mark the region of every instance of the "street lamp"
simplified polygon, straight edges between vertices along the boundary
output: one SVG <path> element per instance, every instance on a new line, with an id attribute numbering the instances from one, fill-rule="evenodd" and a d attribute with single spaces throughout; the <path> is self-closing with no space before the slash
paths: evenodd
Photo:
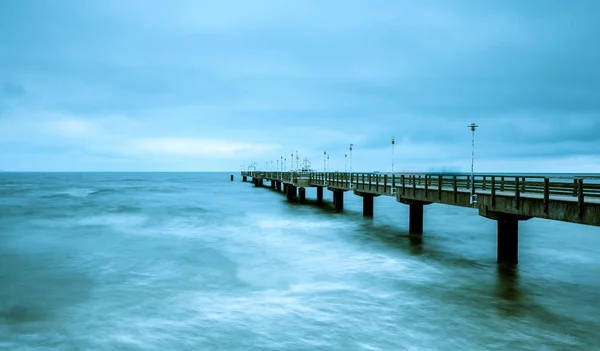
<path id="1" fill-rule="evenodd" d="M 327 168 L 329 172 L 330 168 L 329 159 L 330 158 L 328 153 L 327 155 Z"/>
<path id="2" fill-rule="evenodd" d="M 355 146 L 351 143 L 350 145 L 349 143 L 350 159 L 350 166 L 349 168 L 351 174 L 352 172 L 352 154 L 353 146 Z"/>
<path id="3" fill-rule="evenodd" d="M 474 168 L 474 163 L 475 135 L 475 131 L 478 126 L 474 123 L 468 126 L 471 129 L 472 133 L 472 149 L 471 170 L 471 191 L 470 204 L 476 204 L 477 202 L 475 193 L 475 189 Z"/>
<path id="4" fill-rule="evenodd" d="M 327 155 L 326 151 L 324 151 L 324 172 L 327 172 L 326 163 Z"/>
<path id="5" fill-rule="evenodd" d="M 301 169 L 299 165 L 299 161 L 298 150 L 296 150 L 296 168 L 298 172 L 302 170 Z"/>
<path id="6" fill-rule="evenodd" d="M 392 151 L 392 175 L 394 172 L 394 164 L 395 158 L 394 153 L 395 141 L 395 137 L 393 136 L 391 137 Z"/>
<path id="7" fill-rule="evenodd" d="M 347 170 L 347 154 L 344 154 L 345 160 L 345 166 L 344 171 L 346 174 Z"/>

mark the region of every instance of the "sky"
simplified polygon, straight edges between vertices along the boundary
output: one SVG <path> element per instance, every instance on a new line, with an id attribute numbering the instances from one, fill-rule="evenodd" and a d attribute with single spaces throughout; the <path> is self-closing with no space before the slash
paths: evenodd
<path id="1" fill-rule="evenodd" d="M 323 170 L 323 153 L 329 153 L 329 170 L 350 169 L 349 143 L 353 143 L 352 171 L 390 171 L 394 162 L 394 171 L 470 171 L 471 162 L 471 131 L 467 126 L 475 121 L 479 126 L 475 135 L 475 170 L 479 172 L 557 172 L 600 173 L 600 26 L 598 1 L 509 0 L 503 1 L 302 0 L 241 0 L 237 1 L 163 0 L 0 0 L 0 171 L 238 171 L 254 162 L 261 168 L 276 167 L 283 156 L 289 170 L 291 153 L 308 158 L 316 170 Z M 391 137 L 397 140 L 392 150 Z"/>

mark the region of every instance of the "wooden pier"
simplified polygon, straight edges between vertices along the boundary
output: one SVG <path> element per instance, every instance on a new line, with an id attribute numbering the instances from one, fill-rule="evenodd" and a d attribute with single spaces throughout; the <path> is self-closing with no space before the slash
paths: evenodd
<path id="1" fill-rule="evenodd" d="M 289 200 L 295 200 L 301 202 L 305 200 L 305 187 L 317 187 L 317 202 L 323 202 L 323 188 L 333 192 L 334 206 L 337 211 L 343 211 L 344 203 L 344 193 L 350 191 L 363 198 L 363 216 L 370 217 L 374 215 L 374 198 L 380 196 L 394 196 L 398 202 L 409 205 L 409 232 L 413 235 L 423 235 L 423 224 L 424 206 L 434 203 L 473 208 L 478 210 L 480 215 L 498 222 L 498 245 L 497 258 L 498 262 L 518 263 L 518 222 L 536 217 L 595 226 L 600 226 L 600 177 L 582 176 L 570 177 L 549 175 L 545 176 L 486 174 L 478 175 L 428 173 L 424 174 L 406 173 L 385 174 L 377 173 L 279 172 L 252 171 L 241 173 L 243 182 L 251 179 L 255 186 L 264 186 L 265 181 L 269 182 L 271 187 L 284 192 Z"/>

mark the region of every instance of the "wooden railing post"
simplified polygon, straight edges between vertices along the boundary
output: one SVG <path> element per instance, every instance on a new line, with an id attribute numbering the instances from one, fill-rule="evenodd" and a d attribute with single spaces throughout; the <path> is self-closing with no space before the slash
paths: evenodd
<path id="1" fill-rule="evenodd" d="M 380 177 L 378 173 L 375 177 L 376 183 L 376 192 L 379 192 L 379 179 Z"/>
<path id="2" fill-rule="evenodd" d="M 503 175 L 501 178 L 501 183 L 500 190 L 503 191 L 504 191 L 505 187 L 505 178 Z"/>
<path id="3" fill-rule="evenodd" d="M 443 177 L 442 175 L 438 175 L 438 200 L 441 201 L 442 199 L 442 189 Z"/>
<path id="4" fill-rule="evenodd" d="M 412 177 L 413 196 L 413 198 L 416 197 L 416 177 L 414 174 Z"/>
<path id="5" fill-rule="evenodd" d="M 522 187 L 521 192 L 524 193 L 526 192 L 526 178 L 524 177 L 522 177 Z"/>
<path id="6" fill-rule="evenodd" d="M 491 178 L 491 187 L 492 207 L 495 207 L 496 205 L 496 185 L 495 178 L 493 175 Z"/>
<path id="7" fill-rule="evenodd" d="M 405 194 L 406 184 L 405 180 L 405 176 L 403 173 L 401 176 L 402 195 L 404 196 Z"/>
<path id="8" fill-rule="evenodd" d="M 483 176 L 482 189 L 482 190 L 486 190 L 486 176 Z"/>
<path id="9" fill-rule="evenodd" d="M 425 199 L 429 198 L 428 197 L 428 189 L 429 185 L 428 184 L 428 180 L 429 176 L 427 175 L 424 176 L 425 184 Z"/>
<path id="10" fill-rule="evenodd" d="M 581 178 L 579 179 L 578 180 L 578 197 L 579 211 L 579 215 L 580 219 L 583 219 L 584 215 L 584 211 L 585 207 L 584 198 L 583 179 Z"/>
<path id="11" fill-rule="evenodd" d="M 573 190 L 573 196 L 577 196 L 578 183 L 577 179 L 574 179 Z"/>
<path id="12" fill-rule="evenodd" d="M 384 187 L 383 192 L 386 193 L 387 193 L 387 180 L 388 176 L 386 173 L 384 176 Z"/>
<path id="13" fill-rule="evenodd" d="M 550 191 L 549 186 L 549 179 L 550 178 L 546 177 L 544 179 L 544 213 L 547 214 L 549 213 L 549 195 Z"/>
<path id="14" fill-rule="evenodd" d="M 520 196 L 520 192 L 519 177 L 515 177 L 515 193 L 516 205 L 516 209 L 519 209 Z"/>
<path id="15" fill-rule="evenodd" d="M 453 195 L 454 201 L 456 204 L 457 200 L 458 188 L 457 180 L 457 176 L 455 175 L 453 175 Z"/>

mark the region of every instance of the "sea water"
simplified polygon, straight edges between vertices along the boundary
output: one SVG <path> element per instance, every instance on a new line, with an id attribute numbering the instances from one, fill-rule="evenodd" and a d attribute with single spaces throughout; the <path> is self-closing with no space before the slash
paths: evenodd
<path id="1" fill-rule="evenodd" d="M 374 219 L 363 219 L 361 198 L 346 192 L 344 213 L 334 213 L 331 192 L 325 192 L 326 204 L 316 205 L 316 191 L 308 188 L 306 205 L 287 201 L 281 193 L 242 182 L 236 173 L 234 182 L 229 181 L 229 173 L 0 173 L 0 350 L 498 350 L 521 349 L 539 350 L 588 349 L 600 348 L 600 228 L 538 219 L 520 223 L 519 264 L 516 268 L 496 265 L 496 222 L 478 216 L 477 210 L 434 204 L 426 207 L 423 239 L 408 236 L 408 208 L 389 197 L 376 197 Z"/>

